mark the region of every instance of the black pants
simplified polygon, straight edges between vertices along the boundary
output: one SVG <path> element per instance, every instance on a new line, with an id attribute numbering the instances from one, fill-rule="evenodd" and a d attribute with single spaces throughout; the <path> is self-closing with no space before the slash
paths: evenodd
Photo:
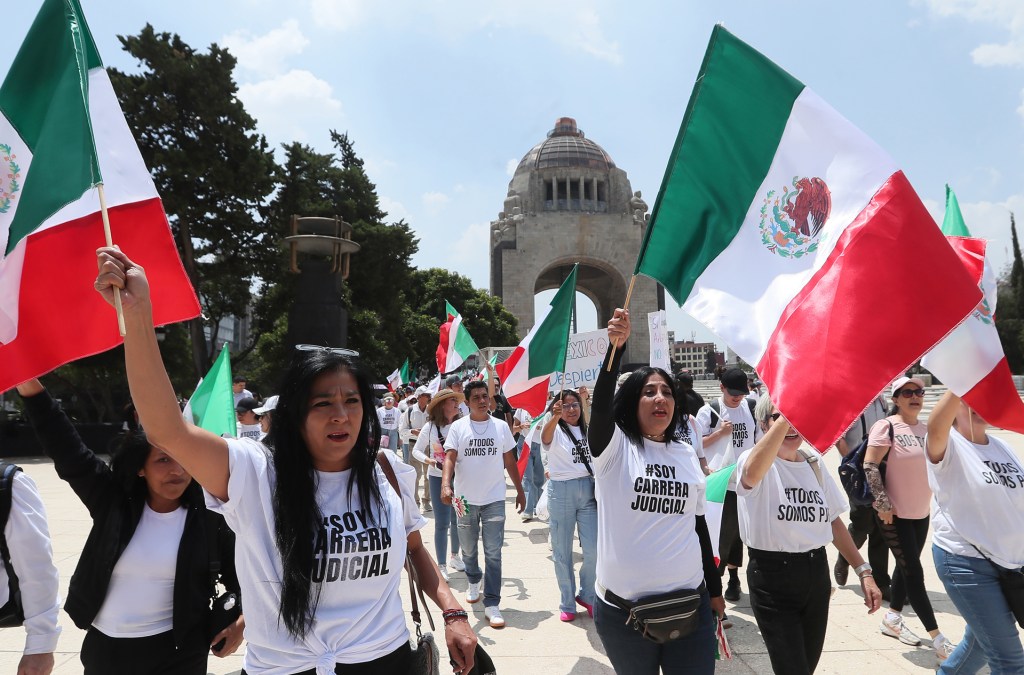
<path id="1" fill-rule="evenodd" d="M 719 544 L 720 562 L 719 571 L 723 574 L 728 564 L 737 567 L 743 567 L 743 544 L 740 536 L 738 518 L 737 493 L 732 490 L 728 490 L 725 495 L 723 507 Z"/>
<path id="2" fill-rule="evenodd" d="M 171 631 L 152 636 L 137 638 L 112 638 L 93 627 L 88 631 L 83 643 L 80 656 L 85 675 L 206 675 L 209 643 L 204 637 L 202 631 L 196 630 L 186 638 L 181 649 L 176 649 Z"/>
<path id="3" fill-rule="evenodd" d="M 412 652 L 408 642 L 391 653 L 372 661 L 355 664 L 336 664 L 334 672 L 338 675 L 408 675 L 412 667 Z M 315 675 L 316 669 L 311 669 L 294 675 Z M 248 675 L 243 668 L 242 675 Z"/>
<path id="4" fill-rule="evenodd" d="M 930 519 L 926 517 L 921 519 L 904 519 L 894 515 L 892 525 L 886 525 L 876 516 L 878 524 L 888 546 L 892 552 L 898 567 L 897 573 L 893 575 L 890 606 L 893 611 L 901 611 L 908 600 L 927 631 L 938 630 L 937 622 L 925 588 L 924 573 L 920 560 L 928 532 Z"/>
<path id="5" fill-rule="evenodd" d="M 852 506 L 849 515 L 850 522 L 848 530 L 856 547 L 861 548 L 866 540 L 868 544 L 868 561 L 872 569 L 872 576 L 881 590 L 893 584 L 889 574 L 889 549 L 879 527 L 875 511 L 871 505 L 860 506 Z"/>
<path id="6" fill-rule="evenodd" d="M 795 554 L 749 549 L 750 560 L 747 568 L 748 592 L 752 609 L 763 637 L 775 675 L 808 675 L 814 672 L 821 654 L 826 633 L 831 586 L 827 558 L 823 547 L 810 552 Z"/>

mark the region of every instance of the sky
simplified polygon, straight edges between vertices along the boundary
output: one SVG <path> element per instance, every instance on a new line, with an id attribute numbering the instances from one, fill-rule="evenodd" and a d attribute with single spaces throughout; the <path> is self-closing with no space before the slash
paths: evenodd
<path id="1" fill-rule="evenodd" d="M 954 187 L 971 233 L 989 239 L 989 253 L 998 270 L 1010 260 L 1009 212 L 1024 212 L 1024 0 L 859 0 L 852 2 L 809 0 L 632 0 L 518 0 L 514 2 L 383 0 L 178 0 L 80 0 L 105 64 L 133 72 L 139 65 L 122 50 L 116 36 L 137 34 L 145 24 L 179 35 L 196 50 L 217 42 L 237 56 L 238 95 L 273 146 L 298 140 L 326 153 L 331 129 L 348 132 L 391 220 L 405 219 L 421 239 L 416 267 L 443 267 L 467 275 L 477 288 L 489 288 L 489 226 L 501 209 L 513 168 L 562 116 L 574 117 L 587 137 L 603 147 L 652 206 L 714 23 L 720 22 L 814 90 L 894 157 L 937 220 L 941 222 L 946 182 Z M 6 70 L 41 3 L 10 3 L 4 13 L 6 39 L 0 43 L 0 73 Z M 668 323 L 678 339 L 719 340 L 669 300 Z M 915 278 L 932 273 L 927 260 L 908 259 L 902 268 L 877 270 L 891 276 L 894 292 L 914 292 Z M 580 295 L 580 331 L 597 326 L 592 304 Z M 537 297 L 545 305 L 552 291 Z"/>

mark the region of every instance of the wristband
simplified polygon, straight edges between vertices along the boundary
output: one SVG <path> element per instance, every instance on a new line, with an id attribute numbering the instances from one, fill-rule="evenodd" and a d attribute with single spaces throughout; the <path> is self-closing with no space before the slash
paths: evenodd
<path id="1" fill-rule="evenodd" d="M 445 626 L 447 626 L 456 621 L 466 621 L 468 624 L 468 613 L 464 610 L 457 610 L 454 609 L 442 611 L 442 615 Z"/>
<path id="2" fill-rule="evenodd" d="M 869 563 L 863 563 L 853 569 L 859 578 L 864 578 L 872 573 L 872 569 Z"/>

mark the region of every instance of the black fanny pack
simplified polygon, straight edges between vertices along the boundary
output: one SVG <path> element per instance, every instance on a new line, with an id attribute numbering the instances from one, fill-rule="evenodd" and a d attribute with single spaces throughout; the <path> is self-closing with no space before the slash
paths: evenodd
<path id="1" fill-rule="evenodd" d="M 1024 628 L 1024 568 L 1011 570 L 997 566 L 999 574 L 999 581 L 1002 591 L 1013 614 L 1020 626 Z"/>
<path id="2" fill-rule="evenodd" d="M 662 594 L 643 597 L 634 602 L 627 601 L 605 589 L 604 598 L 628 613 L 627 625 L 631 624 L 645 638 L 655 643 L 662 644 L 676 640 L 691 634 L 699 624 L 699 611 L 704 584 L 697 589 L 682 589 Z"/>

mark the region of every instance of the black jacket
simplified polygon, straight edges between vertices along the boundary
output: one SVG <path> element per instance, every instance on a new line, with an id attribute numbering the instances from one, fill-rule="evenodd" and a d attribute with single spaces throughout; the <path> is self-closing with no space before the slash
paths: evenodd
<path id="1" fill-rule="evenodd" d="M 89 630 L 105 599 L 115 565 L 131 539 L 140 520 L 145 500 L 143 496 L 130 494 L 116 481 L 109 466 L 85 446 L 70 421 L 46 391 L 36 396 L 24 398 L 26 415 L 49 457 L 53 460 L 58 476 L 69 484 L 89 511 L 93 524 L 70 584 L 64 608 L 79 629 Z M 207 638 L 210 601 L 214 591 L 208 553 L 211 539 L 207 528 L 213 527 L 220 555 L 221 582 L 227 589 L 238 593 L 238 583 L 234 567 L 234 536 L 220 515 L 210 512 L 205 508 L 201 488 L 193 481 L 182 497 L 182 503 L 188 510 L 177 558 L 173 596 L 173 632 L 176 646 L 181 647 L 192 630 L 199 629 L 203 639 Z"/>

